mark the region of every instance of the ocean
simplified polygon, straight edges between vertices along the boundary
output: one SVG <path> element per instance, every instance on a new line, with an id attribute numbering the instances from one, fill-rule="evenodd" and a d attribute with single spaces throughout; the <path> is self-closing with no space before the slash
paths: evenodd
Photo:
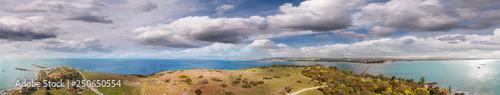
<path id="1" fill-rule="evenodd" d="M 500 73 L 498 73 L 500 66 L 500 60 L 463 60 L 441 61 L 398 62 L 379 64 L 340 63 L 320 62 L 287 62 L 265 61 L 241 61 L 219 60 L 178 59 L 4 59 L 0 59 L 0 89 L 14 89 L 15 82 L 18 80 L 30 79 L 34 79 L 37 77 L 35 73 L 13 69 L 17 67 L 35 70 L 39 70 L 41 69 L 31 65 L 31 64 L 35 64 L 54 68 L 63 65 L 85 70 L 90 71 L 125 74 L 138 74 L 147 75 L 155 72 L 184 69 L 238 69 L 251 67 L 268 66 L 274 64 L 312 65 L 319 64 L 327 66 L 336 66 L 340 69 L 347 69 L 359 73 L 368 66 L 371 66 L 366 72 L 373 75 L 383 74 L 388 77 L 395 76 L 408 79 L 420 80 L 420 77 L 425 77 L 426 82 L 437 82 L 438 86 L 447 88 L 451 84 L 453 92 L 465 92 L 470 94 L 493 95 L 500 93 Z"/>

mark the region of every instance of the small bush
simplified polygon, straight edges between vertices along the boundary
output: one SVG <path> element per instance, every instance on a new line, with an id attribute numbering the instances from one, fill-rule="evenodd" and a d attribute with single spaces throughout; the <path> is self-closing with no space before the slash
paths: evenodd
<path id="1" fill-rule="evenodd" d="M 203 78 L 203 75 L 199 75 L 201 76 L 198 76 L 198 78 Z"/>
<path id="2" fill-rule="evenodd" d="M 239 78 L 234 79 L 237 81 L 241 81 L 242 79 L 238 77 Z"/>
<path id="3" fill-rule="evenodd" d="M 177 77 L 181 78 L 189 78 L 189 77 L 185 75 L 182 75 Z"/>
<path id="4" fill-rule="evenodd" d="M 222 80 L 221 79 L 216 77 L 212 77 L 211 79 L 210 77 L 210 80 L 215 81 L 222 82 Z"/>
<path id="5" fill-rule="evenodd" d="M 233 81 L 232 85 L 233 84 L 239 84 L 241 82 L 239 81 Z"/>
<path id="6" fill-rule="evenodd" d="M 242 81 L 242 83 L 248 84 L 248 79 L 246 78 L 245 77 Z"/>
<path id="7" fill-rule="evenodd" d="M 257 82 L 253 81 L 252 81 L 248 83 L 254 85 L 252 86 L 257 86 L 259 84 Z"/>
<path id="8" fill-rule="evenodd" d="M 298 80 L 300 81 L 295 81 L 298 83 L 302 83 L 302 81 Z"/>
<path id="9" fill-rule="evenodd" d="M 227 87 L 229 85 L 224 84 L 220 84 L 221 87 Z"/>
<path id="10" fill-rule="evenodd" d="M 181 82 L 191 82 L 193 81 L 189 78 L 188 78 L 184 80 L 181 80 Z"/>
<path id="11" fill-rule="evenodd" d="M 241 87 L 244 88 L 250 88 L 253 87 L 249 84 L 245 84 Z"/>
<path id="12" fill-rule="evenodd" d="M 274 76 L 274 78 L 281 78 L 281 76 Z"/>
<path id="13" fill-rule="evenodd" d="M 196 89 L 195 91 L 196 95 L 201 95 L 202 91 L 200 89 Z"/>
<path id="14" fill-rule="evenodd" d="M 256 83 L 260 84 L 264 84 L 264 81 L 259 81 Z"/>
<path id="15" fill-rule="evenodd" d="M 165 79 L 164 82 L 166 83 L 170 82 L 170 79 Z"/>
<path id="16" fill-rule="evenodd" d="M 232 92 L 226 92 L 226 95 L 236 95 Z"/>
<path id="17" fill-rule="evenodd" d="M 273 78 L 271 77 L 265 77 L 262 79 L 267 80 L 271 80 Z"/>

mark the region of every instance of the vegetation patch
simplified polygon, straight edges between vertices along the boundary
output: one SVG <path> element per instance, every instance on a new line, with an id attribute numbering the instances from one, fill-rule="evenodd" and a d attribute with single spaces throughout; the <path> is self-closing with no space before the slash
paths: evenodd
<path id="1" fill-rule="evenodd" d="M 253 87 L 249 84 L 244 84 L 244 85 L 240 87 L 244 88 L 249 88 Z"/>

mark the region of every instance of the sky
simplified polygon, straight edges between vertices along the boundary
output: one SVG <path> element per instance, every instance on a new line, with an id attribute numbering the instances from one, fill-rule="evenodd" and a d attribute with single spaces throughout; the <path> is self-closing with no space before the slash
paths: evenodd
<path id="1" fill-rule="evenodd" d="M 278 57 L 311 57 L 334 58 L 457 58 L 500 58 L 500 1 L 496 0 L 0 0 L 0 58 L 110 58 L 153 59 L 208 59 Z"/>

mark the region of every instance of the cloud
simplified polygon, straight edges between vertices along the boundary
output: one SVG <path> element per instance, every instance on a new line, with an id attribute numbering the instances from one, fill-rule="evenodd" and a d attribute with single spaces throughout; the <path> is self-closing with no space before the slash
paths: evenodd
<path id="1" fill-rule="evenodd" d="M 28 3 L 15 5 L 6 7 L 3 7 L 4 10 L 9 12 L 28 13 L 43 13 L 48 14 L 51 18 L 58 19 L 75 20 L 87 22 L 100 23 L 112 23 L 113 21 L 108 19 L 104 16 L 92 14 L 92 12 L 99 11 L 100 7 L 105 6 L 106 6 L 106 4 L 102 2 L 95 0 L 62 0 L 64 1 L 56 0 L 57 1 L 51 0 L 35 0 L 33 1 Z"/>
<path id="2" fill-rule="evenodd" d="M 364 4 L 364 0 L 311 0 L 302 2 L 299 6 L 292 6 L 292 4 L 285 4 L 280 7 L 281 14 L 278 14 L 265 17 L 257 16 L 252 16 L 248 18 L 241 18 L 237 17 L 231 18 L 211 18 L 207 16 L 192 16 L 181 18 L 167 24 L 160 24 L 147 26 L 138 28 L 132 31 L 138 35 L 132 38 L 136 42 L 147 45 L 171 47 L 183 48 L 184 47 L 193 47 L 200 46 L 199 42 L 208 42 L 231 43 L 235 44 L 240 43 L 250 37 L 271 37 L 281 35 L 281 33 L 291 34 L 290 32 L 318 31 L 321 32 L 342 29 L 349 27 L 351 23 L 351 19 L 347 11 L 358 9 Z M 228 5 L 223 5 L 215 10 L 228 10 L 234 8 L 234 6 Z M 336 9 L 334 10 L 324 10 L 326 9 Z"/>
<path id="3" fill-rule="evenodd" d="M 61 52 L 76 53 L 84 53 L 92 51 L 97 52 L 105 53 L 109 53 L 113 52 L 108 45 L 104 45 L 100 43 L 99 39 L 93 38 L 86 38 L 86 39 L 78 41 L 74 41 L 70 40 L 71 41 L 66 40 L 52 39 L 47 39 L 43 40 L 39 43 L 34 46 L 36 47 L 45 50 Z"/>
<path id="4" fill-rule="evenodd" d="M 80 15 L 76 15 L 68 18 L 70 20 L 77 20 L 89 22 L 105 23 L 113 23 L 113 21 L 111 20 L 106 19 L 106 16 L 96 16 L 88 14 L 84 14 Z"/>
<path id="5" fill-rule="evenodd" d="M 287 47 L 286 45 L 282 44 L 276 44 L 273 42 L 267 39 L 259 39 L 261 40 L 256 40 L 249 44 L 238 44 L 218 43 L 214 43 L 210 45 L 206 46 L 203 46 L 199 48 L 192 48 L 179 51 L 175 51 L 167 50 L 160 53 L 149 54 L 133 53 L 128 53 L 121 56 L 119 57 L 126 58 L 135 58 L 139 57 L 152 58 L 179 58 L 183 59 L 188 58 L 201 58 L 205 59 L 224 58 L 242 58 L 257 57 L 272 56 L 266 52 L 269 52 L 269 50 Z"/>
<path id="6" fill-rule="evenodd" d="M 340 31 L 333 31 L 333 35 L 334 34 L 341 37 L 354 38 L 361 38 L 370 37 L 370 35 L 364 34 L 359 34 L 353 31 L 342 31 L 344 32 Z"/>
<path id="7" fill-rule="evenodd" d="M 210 18 L 206 16 L 199 17 L 198 16 L 194 17 L 186 17 L 172 22 L 168 24 L 160 24 L 153 26 L 149 26 L 138 28 L 131 32 L 139 34 L 133 38 L 133 40 L 142 44 L 151 45 L 170 47 L 194 47 L 199 45 L 196 41 L 206 42 L 235 43 L 241 43 L 242 40 L 247 39 L 249 35 L 256 33 L 262 32 L 266 27 L 266 21 L 264 17 L 253 16 L 249 18 Z"/>
<path id="8" fill-rule="evenodd" d="M 279 7 L 282 14 L 278 14 L 267 17 L 271 26 L 271 27 L 279 29 L 288 30 L 301 30 L 324 31 L 329 31 L 333 30 L 344 29 L 351 26 L 351 21 L 350 14 L 346 12 L 348 11 L 359 8 L 365 3 L 365 0 L 306 0 L 308 1 L 301 2 L 299 6 L 294 6 L 290 3 L 285 4 Z"/>
<path id="9" fill-rule="evenodd" d="M 57 35 L 59 29 L 63 28 L 64 27 L 60 26 L 48 24 L 45 23 L 50 23 L 44 17 L 36 16 L 20 17 L 9 16 L 5 17 L 0 17 L 0 39 L 12 40 L 17 41 L 29 41 L 39 39 L 55 38 Z"/>
<path id="10" fill-rule="evenodd" d="M 363 14 L 366 19 L 372 21 L 376 23 L 380 26 L 385 27 L 395 28 L 400 30 L 417 31 L 444 31 L 456 28 L 461 27 L 461 22 L 462 20 L 458 17 L 451 14 L 454 12 L 450 12 L 449 7 L 444 5 L 438 0 L 394 0 L 384 3 L 375 3 L 369 4 L 362 9 Z"/>
<path id="11" fill-rule="evenodd" d="M 499 25 L 500 21 L 500 14 L 498 14 L 500 11 L 500 9 L 494 10 L 480 11 L 476 11 L 472 9 L 459 9 L 458 14 L 463 17 L 469 19 L 466 21 L 470 21 L 470 25 L 469 23 L 465 28 L 472 29 L 482 29 L 491 27 L 497 25 Z"/>
<path id="12" fill-rule="evenodd" d="M 417 57 L 421 58 L 432 57 L 452 57 L 491 58 L 498 56 L 499 55 L 492 55 L 491 52 L 499 51 L 500 45 L 500 38 L 497 34 L 493 35 L 473 35 L 451 34 L 432 37 L 423 37 L 421 38 L 413 36 L 406 36 L 398 38 L 385 38 L 365 41 L 348 44 L 335 44 L 313 47 L 307 47 L 279 49 L 268 53 L 278 57 L 334 57 L 341 58 L 345 57 L 356 58 L 411 58 Z M 500 31 L 498 28 L 495 32 Z"/>
<path id="13" fill-rule="evenodd" d="M 224 12 L 228 11 L 229 10 L 233 9 L 236 7 L 233 5 L 227 5 L 227 4 L 219 6 L 214 10 L 218 12 L 215 14 L 220 16 L 224 14 Z"/>
<path id="14" fill-rule="evenodd" d="M 121 8 L 130 8 L 145 12 L 149 12 L 154 10 L 158 8 L 158 4 L 156 4 L 152 2 L 150 1 L 152 0 L 126 0 L 125 3 L 122 3 L 113 5 L 114 7 Z"/>
<path id="15" fill-rule="evenodd" d="M 449 31 L 455 29 L 483 29 L 498 25 L 500 21 L 500 14 L 496 14 L 500 11 L 496 5 L 500 4 L 497 0 L 391 0 L 391 1 L 380 3 L 371 3 L 363 7 L 360 13 L 355 13 L 355 16 L 362 15 L 354 21 L 358 22 L 359 26 L 371 26 L 369 34 L 359 34 L 350 32 L 344 33 L 336 33 L 346 37 L 361 37 L 366 35 L 366 37 L 373 37 L 390 36 L 393 32 L 400 31 L 407 32 L 438 31 Z M 363 22 L 365 21 L 371 21 L 371 23 Z"/>
<path id="16" fill-rule="evenodd" d="M 490 10 L 490 8 L 494 7 L 498 7 L 499 4 L 500 6 L 500 2 L 497 0 L 447 0 L 452 2 L 454 3 L 451 3 L 454 7 L 459 8 L 467 8 L 477 10 Z"/>
<path id="17" fill-rule="evenodd" d="M 315 38 L 328 38 L 330 36 L 328 34 L 325 34 L 321 35 L 316 35 Z"/>

